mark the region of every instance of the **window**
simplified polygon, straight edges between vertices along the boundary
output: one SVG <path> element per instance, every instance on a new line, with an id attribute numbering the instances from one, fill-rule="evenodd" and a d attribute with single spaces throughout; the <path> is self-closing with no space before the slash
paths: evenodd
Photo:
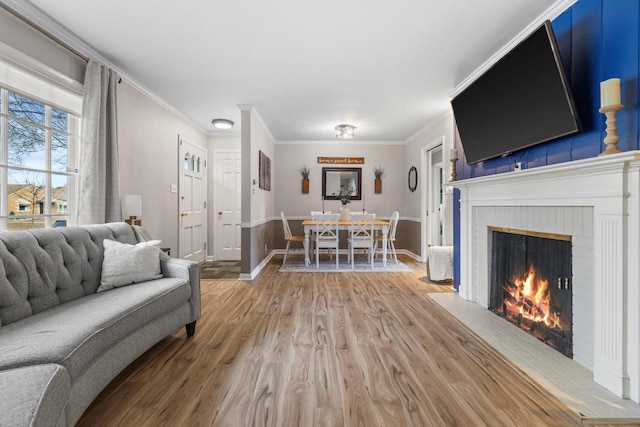
<path id="1" fill-rule="evenodd" d="M 75 185 L 75 148 L 77 144 L 79 131 L 79 118 L 67 111 L 17 92 L 0 86 L 0 229 L 26 229 L 50 227 L 55 223 L 74 222 L 73 196 Z"/>

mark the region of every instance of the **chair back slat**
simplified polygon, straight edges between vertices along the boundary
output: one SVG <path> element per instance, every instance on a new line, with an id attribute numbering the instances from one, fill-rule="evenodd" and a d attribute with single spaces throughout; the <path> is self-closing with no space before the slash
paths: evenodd
<path id="1" fill-rule="evenodd" d="M 286 239 L 292 237 L 292 234 L 287 220 L 284 214 L 284 212 L 281 212 L 281 216 L 283 225 L 284 235 Z"/>
<path id="2" fill-rule="evenodd" d="M 351 220 L 351 228 L 350 226 L 351 234 L 353 239 L 366 240 L 373 240 L 374 232 L 374 228 L 375 214 L 351 214 L 350 218 Z"/>
<path id="3" fill-rule="evenodd" d="M 395 239 L 396 231 L 399 218 L 399 213 L 398 211 L 394 211 L 391 216 L 389 230 L 388 237 L 391 239 Z"/>
<path id="4" fill-rule="evenodd" d="M 338 226 L 339 214 L 323 214 L 317 214 L 314 218 L 316 223 L 315 228 L 315 247 L 316 265 L 319 269 L 319 248 L 328 248 L 331 257 L 331 249 L 336 249 L 336 269 L 338 268 L 339 262 L 339 257 L 338 253 L 339 247 L 339 239 Z"/>
<path id="5" fill-rule="evenodd" d="M 314 218 L 316 222 L 315 230 L 316 234 L 316 240 L 338 240 L 338 226 L 339 214 L 317 214 Z"/>
<path id="6" fill-rule="evenodd" d="M 364 248 L 368 249 L 370 263 L 372 269 L 374 265 L 373 259 L 374 243 L 374 228 L 375 214 L 358 214 L 360 213 L 350 215 L 351 224 L 349 227 L 349 256 L 351 260 L 352 269 L 354 268 L 355 248 Z"/>

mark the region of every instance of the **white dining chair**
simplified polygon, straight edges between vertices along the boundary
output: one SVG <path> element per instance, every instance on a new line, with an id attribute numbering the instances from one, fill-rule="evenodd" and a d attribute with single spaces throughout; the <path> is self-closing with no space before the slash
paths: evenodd
<path id="1" fill-rule="evenodd" d="M 354 249 L 359 248 L 369 249 L 368 250 L 369 261 L 372 269 L 374 266 L 374 226 L 375 214 L 350 214 L 351 224 L 349 230 L 349 256 L 351 263 L 351 268 L 354 269 Z"/>
<path id="2" fill-rule="evenodd" d="M 293 236 L 290 229 L 288 222 L 283 212 L 281 212 L 282 223 L 283 223 L 284 238 L 286 242 L 285 255 L 284 253 L 283 266 L 286 262 L 287 256 L 289 248 L 291 242 L 302 242 L 305 255 L 307 252 L 307 248 L 305 243 L 305 239 L 304 235 L 300 236 L 300 235 Z"/>
<path id="3" fill-rule="evenodd" d="M 312 228 L 310 231 L 311 236 L 310 240 L 310 244 L 311 248 L 309 249 L 312 257 L 313 256 L 314 246 L 315 235 L 315 232 Z M 312 219 L 315 220 L 316 215 L 323 214 L 330 214 L 333 212 L 331 211 L 310 211 Z M 332 259 L 331 255 L 332 255 L 331 249 L 329 249 L 330 260 L 331 259 Z"/>
<path id="4" fill-rule="evenodd" d="M 396 233 L 399 216 L 399 211 L 394 211 L 391 216 L 386 242 L 387 246 L 387 254 L 390 250 L 394 257 L 395 263 L 398 264 L 397 255 L 395 247 Z M 374 252 L 376 255 L 382 253 L 382 248 L 378 249 L 378 242 L 382 245 L 384 240 L 382 235 L 377 235 L 375 238 L 375 245 Z"/>
<path id="5" fill-rule="evenodd" d="M 315 249 L 316 265 L 319 269 L 319 250 L 326 247 L 329 251 L 335 248 L 336 252 L 336 270 L 339 266 L 339 241 L 338 224 L 339 214 L 317 214 L 314 218 L 316 223 L 315 228 L 315 236 L 314 240 L 315 244 Z"/>

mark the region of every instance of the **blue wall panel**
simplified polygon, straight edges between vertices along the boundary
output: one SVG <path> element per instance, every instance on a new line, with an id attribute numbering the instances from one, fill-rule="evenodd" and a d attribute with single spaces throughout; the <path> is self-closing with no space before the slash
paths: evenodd
<path id="1" fill-rule="evenodd" d="M 601 132 L 604 121 L 604 116 L 598 112 L 600 105 L 601 58 L 601 44 L 602 0 L 580 0 L 572 8 L 572 20 L 571 29 L 572 43 L 571 60 L 572 90 L 583 128 L 582 133 L 557 141 L 558 142 L 568 139 L 572 140 L 571 157 L 562 159 L 561 161 L 577 160 L 595 156 L 601 152 L 603 147 Z M 547 164 L 559 163 L 550 159 Z"/>
<path id="2" fill-rule="evenodd" d="M 638 60 L 638 41 L 639 37 L 638 30 L 638 17 L 640 13 L 640 3 L 636 0 L 609 0 L 603 2 L 603 15 L 608 18 L 603 20 L 602 45 L 607 47 L 602 49 L 602 80 L 618 76 L 621 80 L 621 97 L 624 107 L 617 115 L 618 134 L 620 138 L 619 146 L 621 150 L 627 151 L 637 148 L 638 133 L 637 108 L 638 74 L 639 67 Z M 628 18 L 635 15 L 635 20 Z"/>

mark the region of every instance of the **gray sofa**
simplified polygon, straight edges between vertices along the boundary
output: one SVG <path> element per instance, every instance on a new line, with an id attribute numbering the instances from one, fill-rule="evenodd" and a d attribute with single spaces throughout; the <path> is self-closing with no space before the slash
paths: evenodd
<path id="1" fill-rule="evenodd" d="M 194 262 L 170 258 L 160 262 L 162 278 L 95 293 L 100 284 L 104 250 L 103 239 L 109 239 L 133 245 L 150 237 L 141 228 L 123 223 L 0 233 L 0 426 L 73 426 L 104 387 L 129 364 L 155 344 L 182 327 L 186 327 L 188 337 L 194 334 L 196 321 L 200 315 L 199 266 Z"/>

